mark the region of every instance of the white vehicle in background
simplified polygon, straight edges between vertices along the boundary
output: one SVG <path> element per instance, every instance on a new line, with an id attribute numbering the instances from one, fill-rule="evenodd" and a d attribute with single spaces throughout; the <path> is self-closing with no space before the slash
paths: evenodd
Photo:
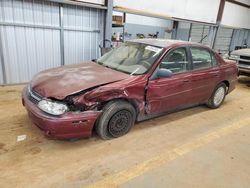
<path id="1" fill-rule="evenodd" d="M 243 48 L 245 49 L 241 49 L 233 51 L 230 53 L 229 58 L 230 60 L 234 60 L 237 61 L 238 65 L 239 73 L 239 75 L 243 75 L 250 76 L 250 48 Z"/>

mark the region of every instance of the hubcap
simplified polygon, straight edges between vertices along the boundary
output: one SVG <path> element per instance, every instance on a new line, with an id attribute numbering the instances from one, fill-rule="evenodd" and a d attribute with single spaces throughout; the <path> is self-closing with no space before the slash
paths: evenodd
<path id="1" fill-rule="evenodd" d="M 112 136 L 117 137 L 121 136 L 127 133 L 131 125 L 132 121 L 132 116 L 130 112 L 126 110 L 122 110 L 113 115 L 109 122 L 109 132 Z"/>
<path id="2" fill-rule="evenodd" d="M 225 94 L 225 89 L 223 87 L 219 87 L 216 91 L 214 95 L 214 103 L 216 106 L 220 105 L 224 98 Z"/>

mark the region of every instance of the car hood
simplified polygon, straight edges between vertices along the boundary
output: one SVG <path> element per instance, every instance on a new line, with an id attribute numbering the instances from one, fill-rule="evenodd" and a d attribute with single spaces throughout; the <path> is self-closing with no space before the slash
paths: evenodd
<path id="1" fill-rule="evenodd" d="M 43 71 L 34 76 L 31 82 L 31 86 L 32 90 L 43 97 L 48 97 L 55 98 L 61 100 L 68 96 L 90 88 L 96 87 L 128 78 L 130 75 L 114 70 L 105 67 L 93 62 L 88 62 L 84 63 L 64 66 Z"/>
<path id="2" fill-rule="evenodd" d="M 244 49 L 236 50 L 231 52 L 232 55 L 237 55 L 250 56 L 250 48 L 246 48 Z"/>

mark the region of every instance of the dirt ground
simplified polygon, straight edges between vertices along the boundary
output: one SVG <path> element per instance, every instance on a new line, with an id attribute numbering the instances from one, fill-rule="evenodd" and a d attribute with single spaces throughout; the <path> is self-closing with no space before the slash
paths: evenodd
<path id="1" fill-rule="evenodd" d="M 246 86 L 250 83 L 250 78 L 240 77 L 236 90 L 229 94 L 221 108 L 214 110 L 209 109 L 204 106 L 195 107 L 148 121 L 137 123 L 127 135 L 114 140 L 104 141 L 95 136 L 88 139 L 82 139 L 74 142 L 53 140 L 49 139 L 35 126 L 31 123 L 22 105 L 20 96 L 23 86 L 10 86 L 0 87 L 0 187 L 123 187 L 214 187 L 234 187 L 245 188 L 250 187 L 250 87 Z M 19 135 L 26 135 L 25 140 L 17 141 Z"/>

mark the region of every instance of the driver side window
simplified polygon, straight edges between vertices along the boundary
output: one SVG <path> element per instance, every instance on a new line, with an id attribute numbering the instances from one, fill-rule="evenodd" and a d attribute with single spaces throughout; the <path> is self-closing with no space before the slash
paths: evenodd
<path id="1" fill-rule="evenodd" d="M 179 73 L 186 72 L 188 69 L 188 62 L 186 50 L 185 48 L 178 48 L 171 51 L 163 58 L 159 68 L 164 68 L 169 70 L 173 72 L 174 73 Z"/>

